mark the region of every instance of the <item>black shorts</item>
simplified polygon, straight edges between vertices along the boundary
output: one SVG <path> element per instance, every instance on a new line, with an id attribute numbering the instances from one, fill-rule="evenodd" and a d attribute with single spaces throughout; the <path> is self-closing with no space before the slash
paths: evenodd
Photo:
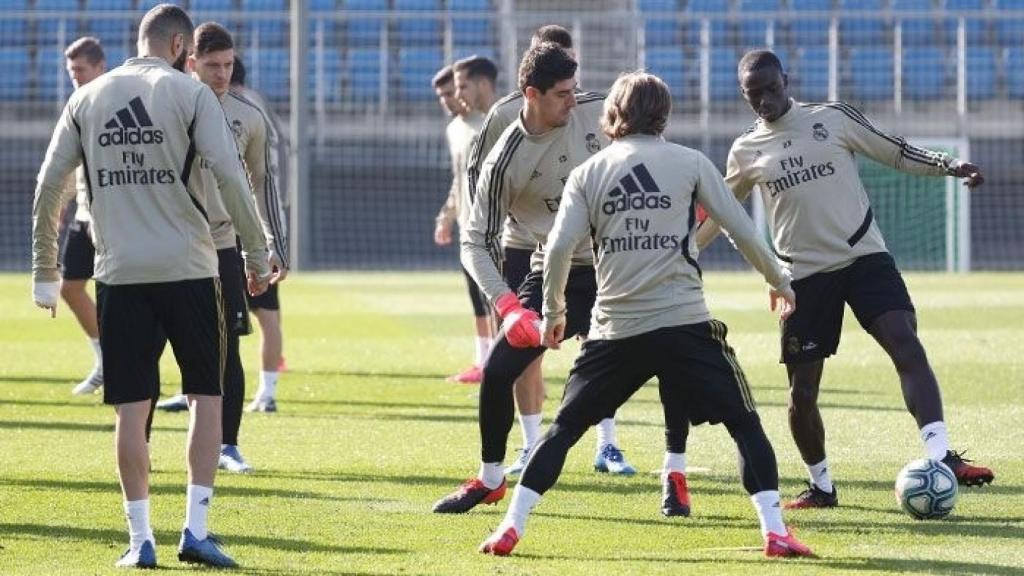
<path id="1" fill-rule="evenodd" d="M 485 317 L 489 316 L 489 308 L 487 300 L 485 296 L 479 288 L 476 282 L 464 267 L 463 270 L 467 285 L 467 289 L 472 305 L 475 317 Z"/>
<path id="2" fill-rule="evenodd" d="M 278 293 L 278 285 L 276 284 L 270 284 L 265 292 L 258 296 L 251 296 L 247 290 L 243 290 L 248 306 L 250 310 L 255 310 L 259 309 L 276 311 L 280 309 L 280 305 Z"/>
<path id="3" fill-rule="evenodd" d="M 556 422 L 589 427 L 612 414 L 652 377 L 658 377 L 661 402 L 675 406 L 677 413 L 687 412 L 691 424 L 726 422 L 757 410 L 747 381 L 726 338 L 727 328 L 723 322 L 712 320 L 704 323 L 663 328 L 632 337 L 615 340 L 587 340 L 570 373 Z"/>
<path id="4" fill-rule="evenodd" d="M 226 353 L 226 334 L 220 281 L 217 277 L 161 283 L 120 285 L 96 284 L 97 311 L 104 369 L 104 403 L 114 405 L 154 399 L 158 394 L 159 356 L 164 336 L 170 342 L 181 372 L 183 393 L 216 396 L 222 393 Z"/>
<path id="5" fill-rule="evenodd" d="M 531 249 L 523 249 L 506 247 L 504 250 L 504 262 L 502 268 L 502 274 L 507 284 L 513 292 L 518 292 L 524 281 L 531 270 L 531 258 L 534 251 Z"/>
<path id="6" fill-rule="evenodd" d="M 241 336 L 250 334 L 252 330 L 246 300 L 247 289 L 245 284 L 244 265 L 239 252 L 235 247 L 217 250 L 219 275 L 221 280 L 226 326 L 233 334 Z"/>
<path id="7" fill-rule="evenodd" d="M 852 264 L 840 270 L 818 273 L 793 282 L 792 286 L 796 295 L 797 307 L 795 313 L 782 323 L 781 363 L 802 363 L 816 361 L 833 355 L 837 350 L 840 340 L 845 304 L 849 305 L 861 326 L 866 330 L 877 317 L 886 312 L 897 310 L 915 312 L 908 291 L 891 255 L 885 251 L 857 258 Z"/>
<path id="8" fill-rule="evenodd" d="M 74 219 L 69 226 L 62 262 L 62 276 L 64 280 L 87 280 L 93 277 L 94 269 L 95 249 L 89 231 L 90 223 Z"/>
<path id="9" fill-rule="evenodd" d="M 597 288 L 594 268 L 590 266 L 572 266 L 570 270 L 565 290 L 566 308 L 566 325 L 564 338 L 568 339 L 577 335 L 586 337 L 590 329 L 591 313 L 595 303 Z M 543 293 L 542 289 L 543 277 L 542 271 L 531 271 L 526 277 L 519 289 L 518 296 L 523 306 L 541 314 L 543 301 Z"/>

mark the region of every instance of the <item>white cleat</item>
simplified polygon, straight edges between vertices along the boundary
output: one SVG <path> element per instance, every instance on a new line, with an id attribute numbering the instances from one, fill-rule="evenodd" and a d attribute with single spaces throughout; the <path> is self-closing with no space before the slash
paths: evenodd
<path id="1" fill-rule="evenodd" d="M 245 409 L 248 412 L 256 412 L 273 413 L 277 411 L 276 401 L 273 397 L 269 398 L 257 397 L 249 403 Z"/>
<path id="2" fill-rule="evenodd" d="M 218 463 L 218 467 L 229 472 L 245 474 L 253 471 L 253 467 L 246 462 L 242 456 L 237 446 L 233 445 L 224 445 L 221 449 Z"/>
<path id="3" fill-rule="evenodd" d="M 72 389 L 72 395 L 88 395 L 93 394 L 99 390 L 103 385 L 104 380 L 102 370 L 97 367 L 82 381 Z"/>
<path id="4" fill-rule="evenodd" d="M 188 410 L 188 401 L 186 395 L 179 394 L 161 401 L 156 404 L 156 408 L 163 411 L 172 412 L 176 412 Z"/>
<path id="5" fill-rule="evenodd" d="M 504 469 L 504 474 L 507 476 L 519 476 L 525 468 L 529 460 L 530 452 L 530 448 L 525 448 L 523 449 L 519 449 L 520 455 L 516 460 L 516 461 Z"/>

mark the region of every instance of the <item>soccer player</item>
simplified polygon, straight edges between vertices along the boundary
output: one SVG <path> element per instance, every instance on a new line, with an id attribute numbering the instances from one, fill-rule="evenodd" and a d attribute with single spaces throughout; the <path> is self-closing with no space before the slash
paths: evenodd
<path id="1" fill-rule="evenodd" d="M 493 100 L 494 84 L 498 69 L 491 61 L 484 58 L 475 57 L 459 61 L 455 65 L 442 68 L 434 77 L 432 83 L 442 108 L 453 118 L 446 127 L 446 137 L 452 161 L 452 181 L 448 196 L 435 220 L 434 241 L 439 246 L 449 245 L 452 240 L 452 231 L 456 223 L 462 228 L 466 225 L 470 204 L 468 197 L 467 166 L 469 153 L 483 123 L 485 114 Z M 480 382 L 482 374 L 481 368 L 490 348 L 494 330 L 492 315 L 485 298 L 468 272 L 463 269 L 474 314 L 475 332 L 475 358 L 473 366 L 450 378 L 451 381 L 470 384 Z M 468 101 L 460 97 L 456 79 L 459 75 L 457 68 L 463 66 L 460 80 L 465 88 L 463 92 L 473 92 Z"/>
<path id="2" fill-rule="evenodd" d="M 270 285 L 264 294 L 254 297 L 246 292 L 248 306 L 260 326 L 261 344 L 261 365 L 258 388 L 245 410 L 251 412 L 276 412 L 276 389 L 279 373 L 285 369 L 285 360 L 283 354 L 283 335 L 281 323 L 279 283 Z M 267 140 L 269 155 L 266 167 L 268 178 L 266 185 L 273 185 L 283 213 L 288 201 L 286 172 L 288 142 L 279 118 L 259 93 L 245 86 L 246 72 L 242 62 L 236 53 L 230 83 L 230 90 L 248 100 L 257 107 L 267 120 Z M 287 219 L 282 217 L 280 223 L 280 238 L 287 239 Z"/>
<path id="3" fill-rule="evenodd" d="M 88 338 L 95 356 L 94 367 L 88 376 L 72 389 L 72 394 L 79 395 L 91 394 L 103 386 L 103 367 L 95 304 L 87 292 L 86 283 L 92 278 L 95 252 L 89 230 L 91 218 L 88 211 L 87 186 L 84 169 L 80 168 L 75 171 L 76 211 L 68 233 L 63 255 L 60 293 Z M 106 67 L 105 55 L 99 39 L 87 36 L 78 39 L 68 46 L 64 53 L 67 71 L 76 90 L 103 74 Z"/>
<path id="4" fill-rule="evenodd" d="M 519 475 L 529 458 L 530 452 L 541 434 L 542 411 L 545 394 L 541 362 L 543 358 L 537 358 L 515 382 L 514 390 L 523 442 L 518 458 L 504 472 L 509 475 Z M 469 172 L 470 198 L 476 198 L 478 179 L 485 159 L 507 127 L 516 122 L 523 108 L 523 92 L 515 91 L 499 100 L 491 109 L 471 154 Z M 507 285 L 514 290 L 519 290 L 531 269 L 531 258 L 537 246 L 535 239 L 514 217 L 508 217 L 505 221 L 501 240 L 503 261 L 501 271 Z M 598 424 L 595 463 L 596 471 L 615 474 L 632 475 L 636 471 L 625 459 L 617 444 L 615 433 L 615 418 L 609 417 Z M 531 39 L 531 48 L 545 42 L 552 42 L 573 53 L 573 38 L 567 29 L 557 25 L 544 25 L 535 31 Z"/>
<path id="5" fill-rule="evenodd" d="M 287 274 L 285 239 L 281 227 L 283 219 L 278 196 L 272 177 L 267 171 L 269 148 L 267 120 L 255 105 L 240 95 L 229 91 L 229 83 L 234 60 L 234 44 L 230 33 L 218 23 L 206 22 L 195 29 L 195 49 L 188 59 L 188 68 L 196 78 L 211 88 L 220 101 L 248 173 L 264 233 L 268 240 L 271 266 L 279 283 Z M 189 185 L 195 194 L 204 194 L 210 197 L 208 209 L 210 225 L 217 251 L 228 330 L 227 357 L 224 379 L 223 441 L 218 466 L 231 472 L 246 473 L 253 470 L 243 458 L 238 447 L 238 437 L 243 411 L 245 379 L 239 348 L 239 337 L 252 332 L 242 282 L 241 261 L 237 247 L 237 238 L 230 215 L 209 191 L 218 185 L 205 161 L 193 165 L 193 173 Z M 162 409 L 172 409 L 181 405 L 184 398 L 174 397 L 157 405 Z"/>
<path id="6" fill-rule="evenodd" d="M 544 344 L 555 349 L 572 328 L 571 323 L 572 259 L 579 244 L 594 242 L 597 282 L 597 300 L 589 336 L 570 373 L 562 403 L 554 423 L 537 446 L 521 477 L 504 521 L 479 549 L 485 553 L 508 555 L 523 535 L 527 516 L 543 494 L 556 482 L 570 448 L 606 414 L 614 412 L 649 379 L 657 375 L 662 402 L 680 405 L 691 414 L 693 422 L 725 423 L 738 448 L 743 482 L 760 517 L 766 556 L 809 556 L 811 551 L 787 532 L 779 506 L 778 475 L 773 449 L 761 426 L 748 384 L 726 339 L 727 327 L 712 317 L 706 306 L 694 242 L 697 200 L 722 221 L 739 249 L 771 285 L 772 302 L 783 299 L 783 318 L 793 310 L 795 299 L 789 280 L 759 236 L 742 206 L 731 196 L 715 166 L 699 152 L 661 139 L 672 106 L 667 85 L 653 75 L 635 71 L 619 77 L 605 101 L 602 128 L 613 143 L 571 172 L 547 243 L 543 274 Z"/>
<path id="7" fill-rule="evenodd" d="M 600 135 L 599 120 L 602 95 L 576 93 L 576 60 L 562 47 L 553 43 L 543 43 L 529 49 L 519 66 L 519 85 L 524 95 L 521 116 L 506 129 L 485 160 L 467 226 L 460 232 L 462 262 L 497 310 L 504 323 L 486 362 L 480 391 L 479 420 L 482 448 L 479 476 L 463 483 L 458 489 L 435 504 L 435 513 L 463 513 L 481 503 L 492 503 L 501 499 L 507 489 L 502 464 L 514 414 L 512 383 L 544 352 L 537 329 L 541 278 L 539 266 L 529 273 L 516 295 L 499 272 L 501 257 L 500 236 L 503 222 L 510 215 L 532 234 L 540 252 L 552 224 L 568 173 L 608 143 Z M 570 298 L 571 314 L 569 335 L 586 334 L 595 295 L 593 261 L 589 244 L 581 243 L 577 250 Z"/>
<path id="8" fill-rule="evenodd" d="M 834 507 L 839 503 L 825 454 L 825 432 L 817 401 L 824 360 L 836 352 L 839 343 L 845 303 L 849 305 L 860 324 L 891 357 L 899 376 L 906 406 L 915 419 L 929 457 L 949 465 L 962 485 L 990 483 L 994 477 L 990 469 L 974 466 L 950 449 L 939 387 L 918 336 L 915 310 L 902 278 L 874 220 L 870 204 L 858 174 L 855 153 L 910 174 L 961 177 L 971 189 L 984 182 L 978 166 L 916 147 L 876 129 L 857 109 L 843 102 L 808 104 L 797 102 L 788 97 L 788 80 L 776 55 L 764 49 L 746 53 L 737 66 L 741 92 L 759 120 L 733 143 L 728 157 L 726 180 L 739 200 L 745 199 L 756 184 L 760 188 L 777 257 L 790 272 L 800 309 L 782 323 L 781 360 L 786 366 L 790 388 L 789 427 L 810 476 L 808 488 L 787 504 L 788 508 Z M 698 246 L 705 246 L 718 231 L 710 220 L 699 230 Z"/>
<path id="9" fill-rule="evenodd" d="M 33 300 L 56 314 L 58 283 L 56 233 L 63 181 L 79 164 L 85 168 L 96 260 L 98 320 L 105 369 L 104 402 L 116 406 L 115 450 L 130 535 L 130 547 L 116 564 L 125 567 L 155 567 L 155 542 L 149 520 L 148 480 L 149 458 L 143 430 L 155 391 L 157 360 L 152 350 L 153 334 L 161 329 L 173 346 L 190 406 L 187 503 L 178 556 L 181 561 L 228 567 L 237 565 L 208 533 L 207 518 L 213 492 L 221 434 L 221 390 L 227 338 L 221 303 L 216 251 L 207 218 L 208 201 L 219 195 L 240 236 L 245 253 L 248 291 L 260 294 L 272 278 L 264 236 L 249 191 L 249 186 L 222 109 L 210 88 L 182 73 L 193 39 L 194 25 L 183 9 L 164 3 L 146 13 L 139 27 L 138 56 L 76 91 L 63 110 L 39 173 L 33 210 Z M 207 162 L 218 184 L 206 197 L 194 196 L 188 187 L 192 163 Z"/>

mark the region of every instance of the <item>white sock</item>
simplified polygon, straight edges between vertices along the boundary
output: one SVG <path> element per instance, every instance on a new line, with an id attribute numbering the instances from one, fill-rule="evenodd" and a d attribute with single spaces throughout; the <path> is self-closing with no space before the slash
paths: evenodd
<path id="1" fill-rule="evenodd" d="M 937 421 L 926 425 L 920 429 L 920 434 L 930 458 L 936 460 L 942 460 L 946 455 L 949 450 L 949 445 L 948 432 L 944 421 Z"/>
<path id="2" fill-rule="evenodd" d="M 482 367 L 491 347 L 491 338 L 486 336 L 482 337 L 478 335 L 475 339 L 476 350 L 474 366 Z"/>
<path id="3" fill-rule="evenodd" d="M 752 495 L 751 499 L 758 514 L 761 526 L 761 533 L 764 538 L 769 531 L 781 536 L 789 535 L 782 517 L 779 493 L 777 490 L 766 490 Z"/>
<path id="4" fill-rule="evenodd" d="M 123 501 L 123 506 L 128 523 L 130 539 L 130 549 L 137 550 L 147 539 L 155 543 L 155 539 L 150 525 L 149 512 L 149 498 L 141 500 L 133 501 Z"/>
<path id="5" fill-rule="evenodd" d="M 276 385 L 279 373 L 275 371 L 268 371 L 260 370 L 260 382 L 256 397 L 256 398 L 269 399 L 273 399 L 276 392 Z"/>
<path id="6" fill-rule="evenodd" d="M 831 493 L 834 489 L 833 483 L 827 465 L 827 458 L 818 463 L 813 465 L 806 465 L 812 483 L 824 492 Z"/>
<path id="7" fill-rule="evenodd" d="M 523 449 L 526 450 L 532 449 L 536 444 L 539 438 L 543 417 L 541 413 L 528 415 L 520 414 L 519 419 L 522 431 L 523 441 Z"/>
<path id="8" fill-rule="evenodd" d="M 617 446 L 617 443 L 615 431 L 615 419 L 614 418 L 607 418 L 600 421 L 597 426 L 597 449 L 601 450 L 605 445 L 610 444 Z"/>
<path id="9" fill-rule="evenodd" d="M 93 349 L 95 357 L 95 365 L 97 370 L 102 373 L 103 367 L 102 356 L 102 352 L 99 338 L 89 338 L 90 343 Z"/>
<path id="10" fill-rule="evenodd" d="M 686 468 L 686 453 L 676 453 L 666 452 L 664 456 L 663 465 L 661 476 L 662 480 L 666 479 L 669 473 L 674 472 L 680 472 L 685 474 Z"/>
<path id="11" fill-rule="evenodd" d="M 210 502 L 212 500 L 213 488 L 199 485 L 188 484 L 187 489 L 187 499 L 185 525 L 197 540 L 202 540 L 206 538 L 208 534 L 208 527 L 207 521 Z"/>
<path id="12" fill-rule="evenodd" d="M 504 531 L 505 527 L 510 525 L 515 528 L 518 535 L 521 539 L 525 531 L 525 525 L 529 515 L 541 498 L 541 495 L 529 488 L 519 484 L 515 489 L 508 509 L 499 531 Z"/>
<path id="13" fill-rule="evenodd" d="M 492 463 L 481 463 L 480 471 L 478 477 L 487 489 L 497 489 L 504 480 L 504 474 L 502 462 L 496 462 Z"/>

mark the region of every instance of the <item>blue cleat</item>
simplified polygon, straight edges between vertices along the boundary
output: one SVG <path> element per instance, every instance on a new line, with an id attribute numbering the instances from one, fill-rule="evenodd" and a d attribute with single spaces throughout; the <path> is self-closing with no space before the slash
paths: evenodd
<path id="1" fill-rule="evenodd" d="M 184 528 L 178 550 L 178 559 L 183 562 L 198 564 L 215 567 L 228 568 L 238 567 L 237 563 L 219 548 L 220 540 L 208 535 L 204 540 L 197 540 L 188 528 Z"/>
<path id="2" fill-rule="evenodd" d="M 599 472 L 607 473 L 617 475 L 633 476 L 637 471 L 626 461 L 621 450 L 612 444 L 605 444 L 600 450 L 595 458 L 594 469 Z"/>
<path id="3" fill-rule="evenodd" d="M 134 568 L 151 569 L 156 567 L 156 555 L 154 546 L 152 542 L 147 540 L 136 550 L 128 549 L 124 553 L 114 565 L 119 568 Z"/>
<path id="4" fill-rule="evenodd" d="M 218 467 L 230 472 L 246 474 L 253 471 L 253 467 L 245 461 L 236 445 L 222 445 L 218 462 Z"/>

